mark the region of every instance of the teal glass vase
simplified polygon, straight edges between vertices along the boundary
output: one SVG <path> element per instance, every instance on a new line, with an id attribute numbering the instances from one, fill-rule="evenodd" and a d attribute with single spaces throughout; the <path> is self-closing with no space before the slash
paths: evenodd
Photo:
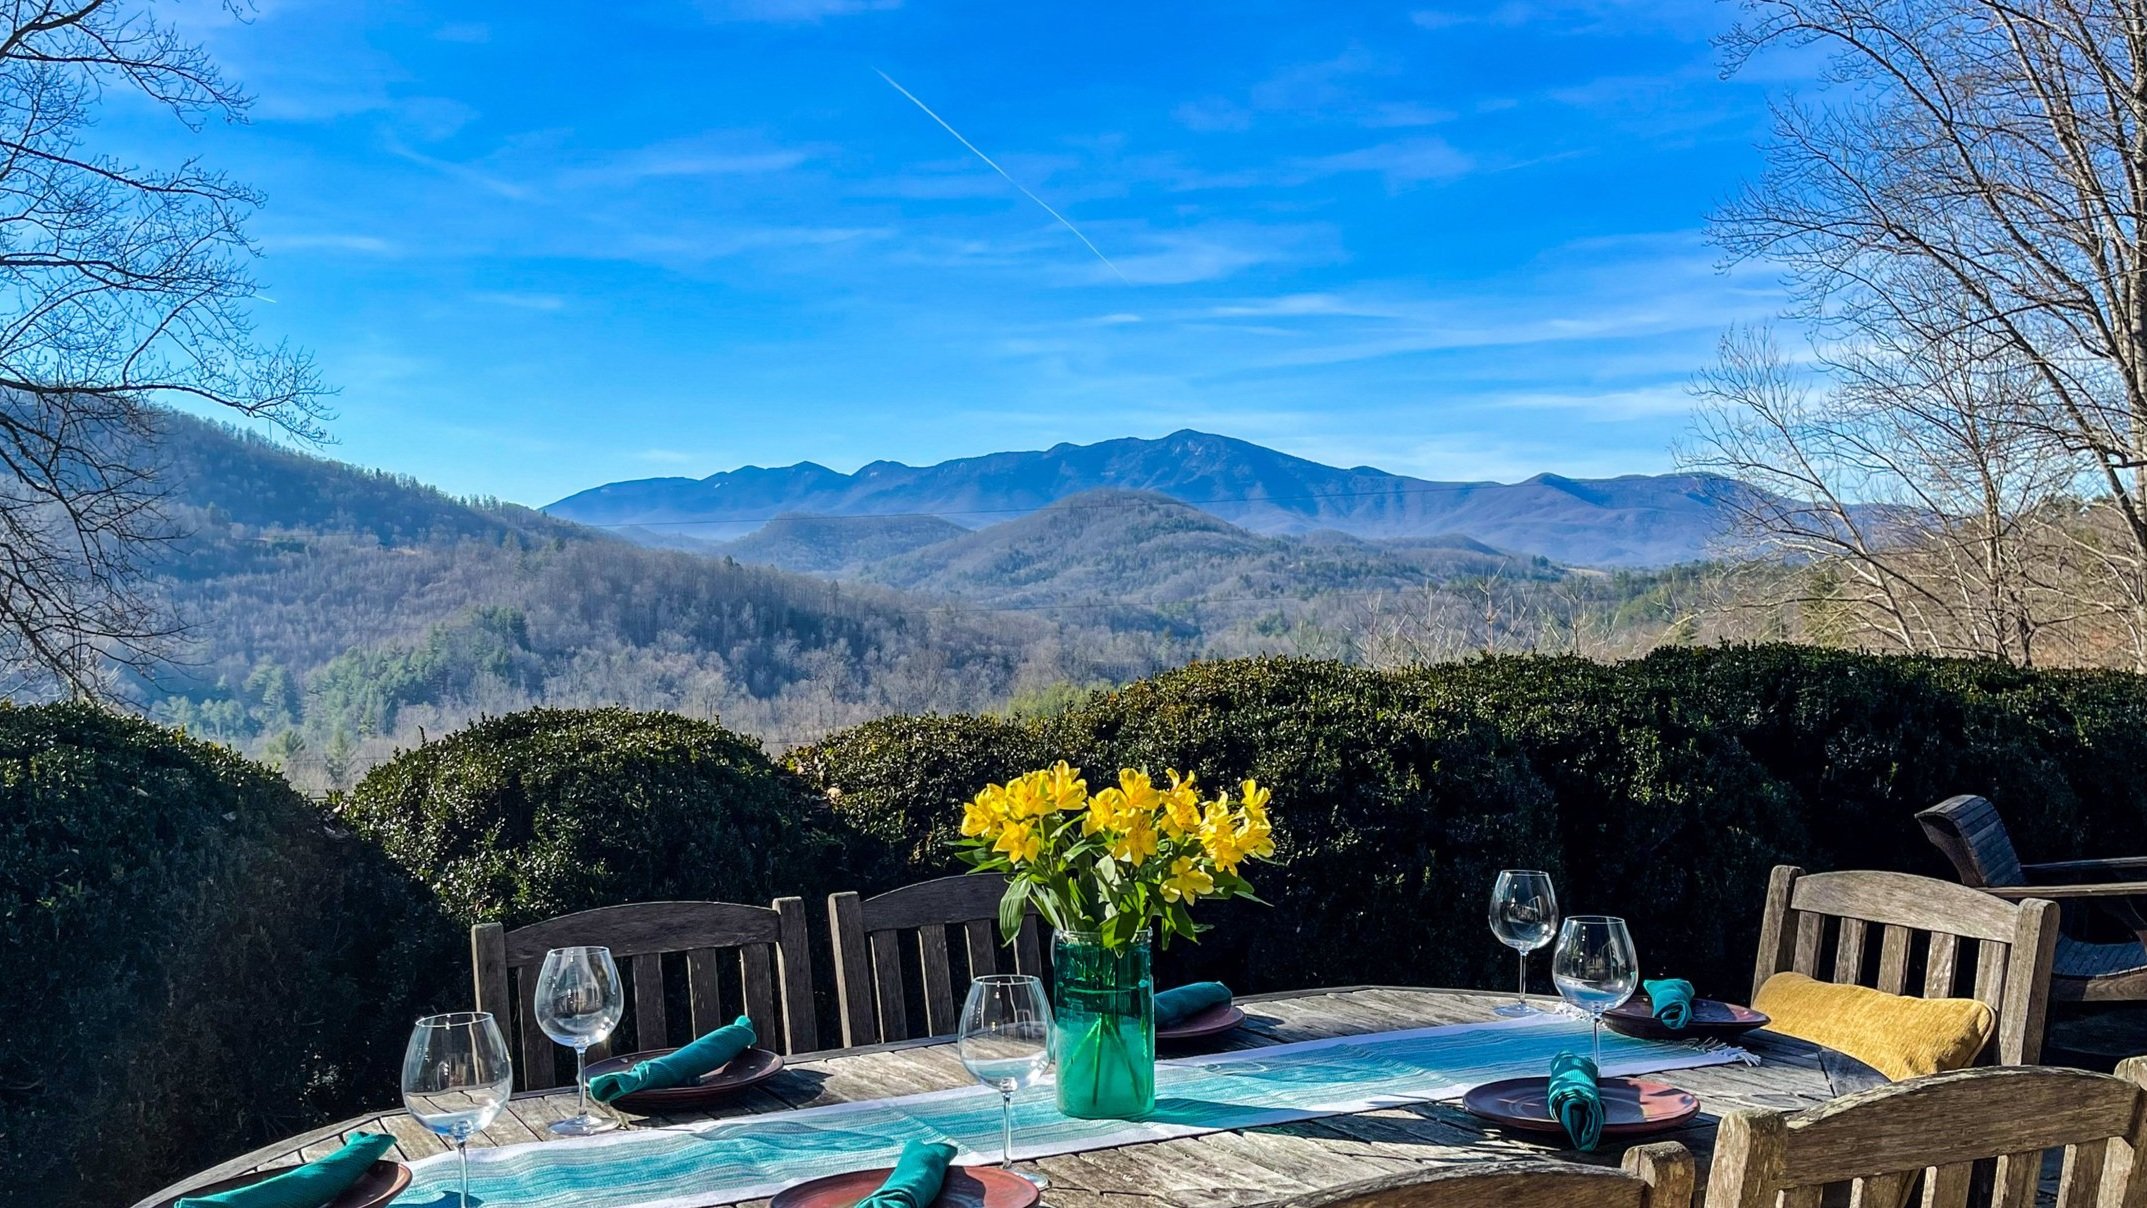
<path id="1" fill-rule="evenodd" d="M 1068 1116 L 1092 1119 L 1137 1119 L 1149 1113 L 1155 1105 L 1155 1021 L 1149 932 L 1144 930 L 1122 949 L 1107 949 L 1095 933 L 1055 932 L 1053 955 L 1057 1107 Z"/>

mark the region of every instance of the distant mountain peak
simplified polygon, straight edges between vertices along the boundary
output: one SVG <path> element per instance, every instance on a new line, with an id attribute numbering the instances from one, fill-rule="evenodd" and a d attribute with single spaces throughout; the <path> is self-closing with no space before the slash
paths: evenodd
<path id="1" fill-rule="evenodd" d="M 1085 445 L 1061 442 L 1041 451 L 993 453 L 918 467 L 880 459 L 846 475 L 809 461 L 783 468 L 746 467 L 697 480 L 651 479 L 609 484 L 562 499 L 545 510 L 564 518 L 618 527 L 657 522 L 676 532 L 714 541 L 738 538 L 785 514 L 843 517 L 929 516 L 972 530 L 1012 520 L 1097 489 L 1149 494 L 1200 510 L 1251 534 L 1289 535 L 1331 530 L 1365 540 L 1465 540 L 1583 565 L 1656 565 L 1699 558 L 1726 525 L 1719 501 L 1685 475 L 1577 479 L 1546 472 L 1520 483 L 1426 481 L 1366 466 L 1339 469 L 1225 435 L 1183 427 L 1159 438 L 1124 437 Z"/>

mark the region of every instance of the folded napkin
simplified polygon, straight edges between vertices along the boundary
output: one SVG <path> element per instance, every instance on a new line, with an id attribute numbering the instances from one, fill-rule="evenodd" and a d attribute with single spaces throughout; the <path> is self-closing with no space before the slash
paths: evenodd
<path id="1" fill-rule="evenodd" d="M 1157 993 L 1154 1002 L 1155 1023 L 1158 1028 L 1173 1027 L 1213 1007 L 1230 1003 L 1233 993 L 1221 982 L 1207 981 L 1194 983 Z"/>
<path id="2" fill-rule="evenodd" d="M 1649 997 L 1654 1017 L 1672 1030 L 1681 1030 L 1689 1024 L 1693 1012 L 1694 988 L 1687 979 L 1658 979 L 1645 981 L 1642 987 Z"/>
<path id="3" fill-rule="evenodd" d="M 730 1062 L 756 1043 L 757 1037 L 749 1017 L 741 1015 L 732 1024 L 716 1029 L 670 1054 L 640 1062 L 625 1071 L 599 1075 L 590 1079 L 590 1094 L 599 1101 L 609 1103 L 623 1096 L 646 1090 L 662 1089 L 684 1085 Z"/>
<path id="4" fill-rule="evenodd" d="M 951 1160 L 958 1153 L 954 1145 L 913 1140 L 906 1143 L 895 1166 L 880 1188 L 859 1202 L 856 1208 L 925 1208 L 938 1198 Z"/>
<path id="5" fill-rule="evenodd" d="M 332 1154 L 257 1183 L 209 1195 L 183 1197 L 174 1208 L 323 1208 L 350 1187 L 394 1144 L 391 1135 L 360 1133 Z"/>
<path id="6" fill-rule="evenodd" d="M 1593 1151 L 1600 1140 L 1605 1114 L 1597 1083 L 1598 1071 L 1594 1061 L 1570 1052 L 1562 1052 L 1552 1061 L 1549 1079 L 1548 1105 L 1553 1116 L 1563 1125 L 1576 1148 L 1585 1151 Z"/>

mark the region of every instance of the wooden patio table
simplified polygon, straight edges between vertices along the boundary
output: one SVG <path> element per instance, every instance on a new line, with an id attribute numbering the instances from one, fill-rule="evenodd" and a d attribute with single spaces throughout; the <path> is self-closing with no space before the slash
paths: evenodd
<path id="1" fill-rule="evenodd" d="M 1133 1203 L 1197 1206 L 1264 1202 L 1427 1166 L 1545 1156 L 1614 1166 L 1624 1148 L 1611 1140 L 1589 1155 L 1504 1134 L 1449 1100 L 1037 1159 L 1030 1164 L 1052 1179 L 1045 1203 L 1070 1208 Z M 1510 994 L 1391 986 L 1357 986 L 1240 997 L 1247 1024 L 1197 1051 L 1252 1048 L 1304 1040 L 1494 1019 L 1494 1009 L 1513 1000 Z M 709 1114 L 627 1118 L 653 1127 L 974 1085 L 948 1037 L 786 1057 L 785 1071 Z M 1678 1140 L 1697 1152 L 1703 1182 L 1719 1112 L 1741 1106 L 1795 1111 L 1884 1081 L 1867 1067 L 1836 1052 L 1761 1030 L 1743 1039 L 1762 1064 L 1710 1066 L 1652 1075 L 1698 1095 L 1703 1112 L 1692 1124 L 1655 1140 Z M 140 1201 L 143 1208 L 186 1189 L 251 1170 L 313 1159 L 337 1148 L 352 1131 L 387 1131 L 397 1139 L 390 1156 L 408 1162 L 445 1151 L 442 1143 L 398 1109 L 338 1123 L 241 1156 Z M 553 1140 L 545 1124 L 574 1113 L 576 1097 L 572 1088 L 520 1094 L 472 1147 Z"/>

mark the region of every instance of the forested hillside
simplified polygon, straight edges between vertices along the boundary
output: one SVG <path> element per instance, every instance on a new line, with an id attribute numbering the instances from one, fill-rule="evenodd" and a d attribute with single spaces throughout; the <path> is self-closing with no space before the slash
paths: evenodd
<path id="1" fill-rule="evenodd" d="M 352 467 L 174 414 L 159 441 L 166 514 L 177 538 L 163 551 L 155 584 L 184 630 L 165 663 L 122 687 L 154 716 L 268 759 L 309 789 L 342 785 L 393 750 L 487 715 L 533 706 L 620 704 L 717 718 L 780 749 L 889 713 L 1061 708 L 1084 692 L 1206 657 L 1301 652 L 1373 663 L 1407 662 L 1493 649 L 1551 648 L 1613 653 L 1704 635 L 1692 620 L 1707 581 L 1688 572 L 1575 572 L 1457 538 L 1372 542 L 1333 532 L 1260 536 L 1158 494 L 1093 492 L 975 532 L 926 518 L 793 518 L 725 548 L 682 539 L 679 549 L 654 548 L 500 501 L 456 499 L 414 480 Z"/>
<path id="2" fill-rule="evenodd" d="M 167 665 L 127 688 L 155 716 L 265 756 L 315 787 L 342 782 L 392 749 L 475 717 L 538 704 L 618 703 L 714 716 L 781 746 L 887 712 L 988 708 L 1064 679 L 1118 681 L 1151 668 L 1137 649 L 1054 641 L 1053 625 L 1035 616 L 935 609 L 884 590 L 843 586 L 707 555 L 651 549 L 496 501 L 458 500 L 409 479 L 363 471 L 175 415 L 162 439 L 167 515 L 182 536 L 167 550 L 158 585 L 186 631 Z"/>

